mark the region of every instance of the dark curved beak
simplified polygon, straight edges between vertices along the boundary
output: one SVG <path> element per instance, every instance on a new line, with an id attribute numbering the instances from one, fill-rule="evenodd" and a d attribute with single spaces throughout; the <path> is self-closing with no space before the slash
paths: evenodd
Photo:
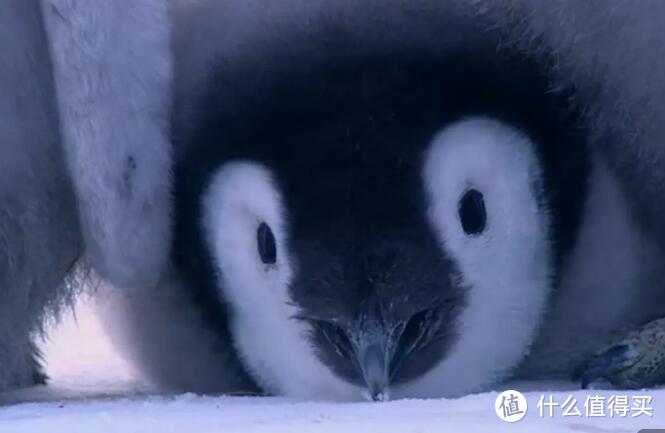
<path id="1" fill-rule="evenodd" d="M 367 388 L 367 398 L 373 401 L 386 401 L 390 399 L 390 385 L 395 373 L 399 371 L 405 360 L 413 351 L 426 345 L 437 338 L 443 318 L 440 307 L 420 311 L 406 320 L 396 321 L 385 320 L 382 310 L 376 307 L 363 309 L 355 324 L 345 328 L 332 321 L 302 317 L 310 322 L 321 331 L 323 335 L 341 357 L 352 362 L 361 374 Z"/>
<path id="2" fill-rule="evenodd" d="M 385 401 L 389 400 L 389 387 L 390 381 L 389 372 L 392 355 L 387 347 L 386 341 L 376 338 L 375 341 L 366 342 L 366 343 L 361 342 L 357 351 L 358 362 L 364 379 L 368 389 L 368 397 L 373 401 Z"/>
<path id="3" fill-rule="evenodd" d="M 442 320 L 441 310 L 437 308 L 429 310 L 424 310 L 414 315 L 407 320 L 391 324 L 386 323 L 381 314 L 373 313 L 370 308 L 359 322 L 354 336 L 351 339 L 357 362 L 368 390 L 368 398 L 374 401 L 387 401 L 390 397 L 390 385 L 392 377 L 399 369 L 404 361 L 414 350 L 427 344 L 435 339 Z"/>
<path id="4" fill-rule="evenodd" d="M 366 385 L 368 393 L 367 398 L 373 401 L 387 401 L 390 397 L 389 389 L 391 377 L 391 368 L 397 347 L 404 328 L 401 324 L 395 327 L 389 326 L 384 319 L 381 309 L 377 305 L 373 308 L 367 308 L 358 322 L 354 338 L 352 338 L 356 359 Z"/>

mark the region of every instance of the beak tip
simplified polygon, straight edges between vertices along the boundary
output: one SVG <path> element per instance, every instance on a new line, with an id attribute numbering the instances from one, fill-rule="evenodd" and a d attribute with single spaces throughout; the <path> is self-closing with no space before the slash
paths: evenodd
<path id="1" fill-rule="evenodd" d="M 359 358 L 362 372 L 367 388 L 367 399 L 373 401 L 386 401 L 388 395 L 387 391 L 389 386 L 388 369 L 389 357 L 383 345 L 368 345 L 361 353 Z"/>
<path id="2" fill-rule="evenodd" d="M 363 395 L 367 401 L 374 402 L 386 402 L 390 400 L 390 394 L 389 389 L 385 388 L 380 390 L 372 390 L 368 389 L 363 392 Z"/>
<path id="3" fill-rule="evenodd" d="M 388 391 L 387 390 L 383 390 L 383 391 L 372 393 L 372 400 L 378 402 L 390 401 L 390 396 Z"/>

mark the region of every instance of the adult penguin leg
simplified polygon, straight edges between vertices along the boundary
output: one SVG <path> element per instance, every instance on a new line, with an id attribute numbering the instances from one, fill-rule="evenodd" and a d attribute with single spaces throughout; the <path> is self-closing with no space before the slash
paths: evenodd
<path id="1" fill-rule="evenodd" d="M 170 179 L 171 149 L 168 137 L 170 102 L 171 60 L 169 41 L 170 29 L 166 1 L 102 0 L 41 0 L 43 15 L 53 63 L 66 159 L 77 196 L 81 226 L 90 263 L 103 278 L 120 287 L 152 286 L 156 283 L 166 262 L 170 240 Z"/>
<path id="2" fill-rule="evenodd" d="M 35 335 L 41 331 L 45 321 L 59 305 L 69 299 L 70 290 L 63 282 L 68 272 L 79 257 L 82 243 L 80 238 L 74 196 L 62 153 L 48 49 L 43 29 L 39 3 L 22 0 L 5 0 L 0 3 L 0 42 L 2 49 L 0 60 L 0 176 L 0 391 L 43 382 L 45 378 L 40 366 L 39 355 L 33 342 Z"/>
<path id="3" fill-rule="evenodd" d="M 586 388 L 596 380 L 603 379 L 620 388 L 642 389 L 665 384 L 665 317 L 651 322 L 631 332 L 626 336 L 601 352 L 579 371 L 578 378 L 581 382 L 582 387 Z"/>

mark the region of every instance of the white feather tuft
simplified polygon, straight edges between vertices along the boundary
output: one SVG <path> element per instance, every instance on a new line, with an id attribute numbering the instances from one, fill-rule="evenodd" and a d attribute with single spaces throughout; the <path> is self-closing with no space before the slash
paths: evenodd
<path id="1" fill-rule="evenodd" d="M 252 162 L 229 162 L 219 170 L 211 183 L 204 200 L 204 224 L 219 276 L 220 295 L 232 305 L 233 315 L 231 327 L 237 349 L 258 382 L 270 392 L 301 398 L 350 399 L 361 399 L 360 391 L 337 377 L 318 359 L 307 338 L 310 328 L 304 323 L 293 318 L 298 312 L 291 299 L 288 291 L 294 264 L 290 258 L 286 233 L 286 217 L 277 187 L 268 170 Z M 277 248 L 277 262 L 273 265 L 263 265 L 257 250 L 256 231 L 261 222 L 268 223 L 275 237 Z"/>
<path id="2" fill-rule="evenodd" d="M 538 200 L 541 171 L 533 145 L 525 135 L 503 123 L 483 118 L 469 118 L 447 127 L 435 137 L 426 156 L 423 175 L 430 201 L 429 216 L 446 254 L 455 260 L 461 273 L 461 284 L 467 288 L 467 302 L 458 319 L 458 338 L 447 356 L 436 366 L 417 381 L 404 387 L 397 394 L 424 396 L 458 396 L 483 388 L 502 378 L 522 360 L 536 334 L 550 289 L 551 255 L 548 236 L 549 216 Z M 459 200 L 470 187 L 483 193 L 487 215 L 487 225 L 483 234 L 468 236 L 462 228 L 458 213 Z"/>

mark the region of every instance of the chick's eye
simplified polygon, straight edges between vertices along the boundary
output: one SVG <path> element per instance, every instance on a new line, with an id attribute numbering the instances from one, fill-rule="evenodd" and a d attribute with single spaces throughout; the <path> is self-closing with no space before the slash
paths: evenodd
<path id="1" fill-rule="evenodd" d="M 459 202 L 458 208 L 460 221 L 463 229 L 468 235 L 477 235 L 482 233 L 486 227 L 487 217 L 483 194 L 475 189 L 469 189 L 462 197 Z"/>
<path id="2" fill-rule="evenodd" d="M 262 223 L 258 226 L 257 233 L 257 241 L 258 251 L 262 261 L 265 264 L 272 264 L 276 263 L 276 257 L 277 255 L 275 238 L 271 229 L 266 223 Z"/>

